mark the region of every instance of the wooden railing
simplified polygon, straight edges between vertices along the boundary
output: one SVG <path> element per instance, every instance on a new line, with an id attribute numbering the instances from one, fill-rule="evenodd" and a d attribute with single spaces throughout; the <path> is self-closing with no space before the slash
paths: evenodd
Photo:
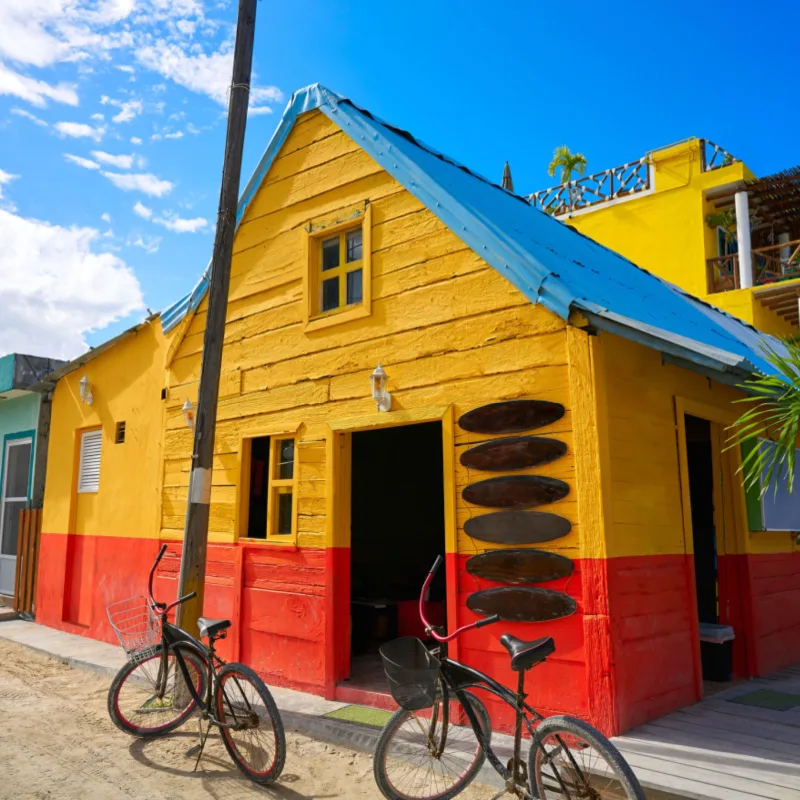
<path id="1" fill-rule="evenodd" d="M 800 239 L 788 242 L 752 249 L 751 254 L 754 286 L 761 286 L 792 279 L 800 278 Z M 739 273 L 739 258 L 738 253 L 707 260 L 707 273 L 709 293 L 721 292 L 740 288 Z"/>
<path id="2" fill-rule="evenodd" d="M 709 171 L 736 163 L 739 160 L 718 145 L 706 139 L 701 139 L 701 147 L 703 171 Z"/>
<path id="3" fill-rule="evenodd" d="M 556 216 L 646 190 L 650 188 L 650 172 L 646 157 L 638 160 L 560 185 L 541 190 L 528 196 L 528 200 L 534 207 Z"/>
<path id="4" fill-rule="evenodd" d="M 39 547 L 41 528 L 41 509 L 26 509 L 20 511 L 18 534 L 14 604 L 15 610 L 26 613 L 33 613 L 35 601 Z"/>

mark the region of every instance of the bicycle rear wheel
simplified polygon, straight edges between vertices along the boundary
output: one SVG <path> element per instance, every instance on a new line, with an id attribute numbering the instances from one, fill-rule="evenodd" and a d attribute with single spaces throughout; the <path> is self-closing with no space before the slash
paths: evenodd
<path id="1" fill-rule="evenodd" d="M 538 727 L 529 752 L 529 772 L 532 789 L 537 790 L 539 800 L 646 800 L 644 792 L 630 767 L 616 748 L 598 731 L 584 721 L 564 716 L 556 716 L 544 720 Z"/>
<path id="2" fill-rule="evenodd" d="M 286 752 L 285 733 L 278 709 L 267 687 L 254 670 L 242 664 L 232 663 L 225 666 L 217 675 L 218 680 L 215 699 L 218 719 L 224 726 L 220 728 L 224 744 L 229 754 L 240 770 L 255 783 L 266 785 L 273 783 L 280 775 L 283 769 Z"/>
<path id="3" fill-rule="evenodd" d="M 459 794 L 476 776 L 484 762 L 485 756 L 461 704 L 455 696 L 448 694 L 447 715 L 440 690 L 433 708 L 412 712 L 400 709 L 391 717 L 380 736 L 373 758 L 374 776 L 379 789 L 387 800 L 448 800 Z M 491 724 L 488 712 L 482 702 L 469 691 L 464 693 L 478 720 L 484 737 L 488 743 L 491 736 Z"/>
<path id="4" fill-rule="evenodd" d="M 168 652 L 165 659 L 163 645 L 159 645 L 154 654 L 148 658 L 136 663 L 128 662 L 116 675 L 109 688 L 107 703 L 108 712 L 115 725 L 124 732 L 142 738 L 151 738 L 163 735 L 182 725 L 196 709 L 196 703 L 186 688 L 184 677 L 173 651 Z M 207 673 L 205 664 L 195 653 L 184 648 L 181 652 L 194 687 L 199 697 L 203 698 L 206 689 Z"/>

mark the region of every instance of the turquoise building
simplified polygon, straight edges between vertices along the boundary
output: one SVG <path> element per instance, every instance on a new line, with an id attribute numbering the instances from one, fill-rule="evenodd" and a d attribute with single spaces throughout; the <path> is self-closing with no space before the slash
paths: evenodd
<path id="1" fill-rule="evenodd" d="M 20 354 L 10 354 L 0 358 L 0 596 L 12 597 L 14 593 L 18 543 L 19 511 L 27 507 L 37 508 L 42 505 L 47 452 L 47 440 L 50 418 L 50 391 L 43 379 L 63 362 L 51 359 Z"/>

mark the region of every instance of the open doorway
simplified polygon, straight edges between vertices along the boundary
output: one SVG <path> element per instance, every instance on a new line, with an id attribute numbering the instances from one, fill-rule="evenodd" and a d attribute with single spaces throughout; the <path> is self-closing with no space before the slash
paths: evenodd
<path id="1" fill-rule="evenodd" d="M 383 693 L 387 691 L 378 650 L 381 644 L 399 636 L 424 636 L 417 609 L 419 593 L 427 573 L 437 556 L 445 553 L 445 524 L 442 425 L 440 421 L 352 433 L 351 506 L 350 510 L 351 554 L 350 608 L 351 612 L 351 656 L 349 685 L 355 688 Z M 446 617 L 446 593 L 445 570 L 441 570 L 431 588 L 429 609 L 432 623 L 443 624 Z"/>

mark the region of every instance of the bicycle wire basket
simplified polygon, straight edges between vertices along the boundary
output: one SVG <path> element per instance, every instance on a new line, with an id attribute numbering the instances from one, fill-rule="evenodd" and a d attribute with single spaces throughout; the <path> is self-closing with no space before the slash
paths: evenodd
<path id="1" fill-rule="evenodd" d="M 422 641 L 415 637 L 403 637 L 384 644 L 379 650 L 391 693 L 398 705 L 408 711 L 416 711 L 432 707 L 435 701 L 440 662 L 426 647 Z"/>
<path id="2" fill-rule="evenodd" d="M 107 608 L 107 617 L 131 663 L 140 663 L 154 656 L 162 639 L 162 619 L 152 608 L 150 603 L 143 595 L 110 604 Z"/>

